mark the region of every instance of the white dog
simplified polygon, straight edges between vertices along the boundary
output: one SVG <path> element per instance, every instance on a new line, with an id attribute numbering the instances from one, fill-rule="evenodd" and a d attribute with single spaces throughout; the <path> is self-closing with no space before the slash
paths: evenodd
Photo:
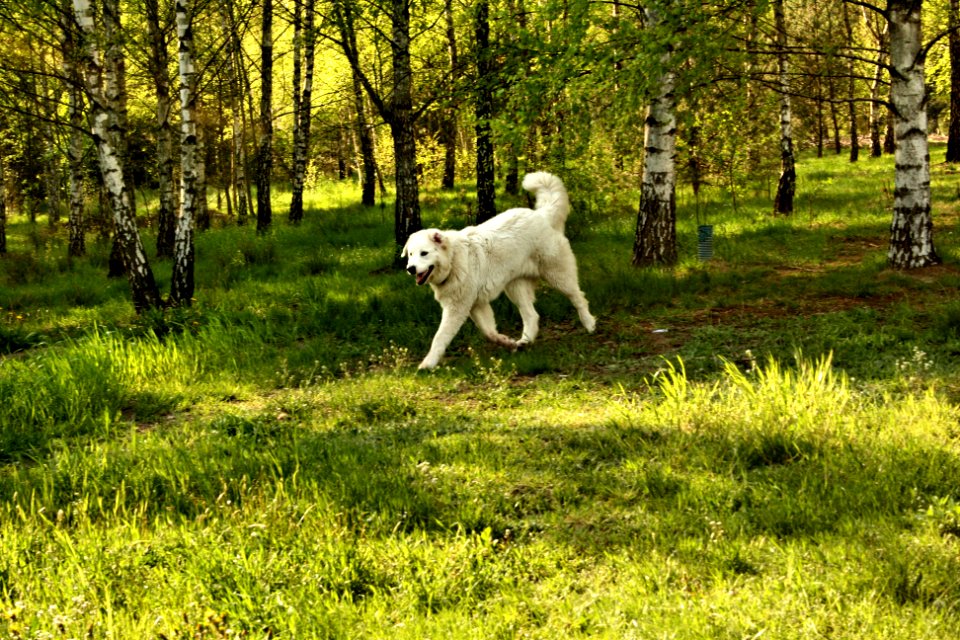
<path id="1" fill-rule="evenodd" d="M 541 279 L 567 296 L 577 310 L 582 324 L 591 333 L 595 328 L 595 319 L 590 313 L 587 300 L 579 287 L 576 260 L 563 229 L 570 208 L 567 191 L 559 178 L 544 171 L 525 175 L 522 187 L 536 195 L 536 209 L 517 208 L 509 210 L 482 224 L 459 230 L 425 229 L 412 234 L 402 251 L 402 256 L 407 258 L 407 271 L 416 277 L 417 285 L 430 284 L 442 309 L 442 319 L 429 351 L 418 368 L 431 369 L 437 366 L 445 350 L 469 316 L 489 341 L 514 349 L 533 342 L 537 335 L 539 317 L 534 307 L 536 283 Z M 522 338 L 516 341 L 498 332 L 490 302 L 504 291 L 518 308 L 523 322 Z"/>

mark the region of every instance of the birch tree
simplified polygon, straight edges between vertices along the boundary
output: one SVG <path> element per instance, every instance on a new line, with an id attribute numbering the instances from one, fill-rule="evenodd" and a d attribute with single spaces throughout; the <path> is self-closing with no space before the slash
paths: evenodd
<path id="1" fill-rule="evenodd" d="M 671 67 L 673 61 L 669 51 L 661 59 L 661 68 L 655 96 L 647 110 L 644 129 L 645 160 L 641 182 L 641 195 L 633 249 L 632 263 L 636 266 L 671 265 L 677 261 L 676 232 L 676 203 L 675 199 L 676 177 L 675 158 L 676 154 L 675 73 Z M 647 28 L 655 29 L 660 25 L 661 17 L 657 9 L 647 8 L 645 12 Z"/>
<path id="2" fill-rule="evenodd" d="M 789 214 L 793 212 L 796 183 L 796 175 L 792 136 L 792 118 L 789 79 L 789 66 L 786 49 L 787 43 L 786 17 L 782 0 L 774 0 L 773 4 L 778 72 L 780 93 L 780 144 L 781 170 L 774 202 L 774 212 L 780 214 Z"/>
<path id="3" fill-rule="evenodd" d="M 292 194 L 289 218 L 290 222 L 299 223 L 303 217 L 303 194 L 308 156 L 312 109 L 312 91 L 314 67 L 315 37 L 314 26 L 315 0 L 299 0 L 295 0 L 294 71 L 294 127 L 293 134 L 294 146 Z M 300 82 L 300 51 L 302 51 L 303 77 L 301 89 Z"/>
<path id="4" fill-rule="evenodd" d="M 93 140 L 97 150 L 102 179 L 110 201 L 116 238 L 132 293 L 134 307 L 139 312 L 160 307 L 161 300 L 157 286 L 140 238 L 124 175 L 123 159 L 114 145 L 115 132 L 110 132 L 110 127 L 116 127 L 117 119 L 101 85 L 102 75 L 102 59 L 96 43 L 98 37 L 90 0 L 73 0 L 73 8 L 83 41 L 83 64 L 86 90 L 88 99 Z"/>
<path id="5" fill-rule="evenodd" d="M 84 227 L 83 154 L 84 156 L 83 109 L 81 87 L 82 82 L 78 68 L 79 56 L 75 21 L 68 19 L 71 14 L 69 0 L 62 3 L 61 24 L 62 39 L 61 48 L 63 59 L 64 79 L 67 92 L 67 114 L 70 130 L 67 144 L 69 197 L 68 228 L 68 257 L 80 257 L 86 253 Z"/>
<path id="6" fill-rule="evenodd" d="M 941 263 L 933 243 L 933 228 L 931 212 L 929 154 L 927 132 L 926 91 L 924 80 L 924 49 L 922 45 L 921 13 L 922 0 L 888 0 L 886 14 L 890 27 L 890 62 L 892 110 L 895 118 L 895 134 L 896 138 L 894 208 L 888 257 L 889 266 L 896 268 L 917 268 Z"/>
<path id="7" fill-rule="evenodd" d="M 176 15 L 178 42 L 178 63 L 181 111 L 181 134 L 180 138 L 181 166 L 180 205 L 176 223 L 173 271 L 171 285 L 170 302 L 175 305 L 189 306 L 194 292 L 194 253 L 193 228 L 197 205 L 198 160 L 197 156 L 198 142 L 195 116 L 196 106 L 196 71 L 195 67 L 191 0 L 176 0 Z"/>

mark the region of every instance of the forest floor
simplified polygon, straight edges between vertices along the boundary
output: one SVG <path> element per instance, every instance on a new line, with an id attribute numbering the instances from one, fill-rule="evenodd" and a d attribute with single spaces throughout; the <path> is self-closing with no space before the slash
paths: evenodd
<path id="1" fill-rule="evenodd" d="M 939 163 L 933 166 L 935 240 L 943 265 L 913 272 L 890 270 L 885 256 L 891 209 L 892 160 L 803 159 L 794 216 L 772 217 L 765 185 L 740 184 L 736 202 L 720 188 L 678 200 L 679 266 L 637 270 L 630 266 L 636 195 L 569 175 L 574 208 L 568 227 L 598 330 L 587 335 L 564 297 L 540 291 L 541 336 L 517 354 L 487 344 L 472 326 L 463 327 L 438 371 L 415 372 L 440 319 L 432 294 L 405 274 L 382 270 L 393 251 L 390 206 L 366 210 L 354 205 L 355 185 L 323 182 L 312 194 L 302 226 L 279 223 L 263 238 L 218 216 L 217 228 L 197 236 L 197 299 L 191 308 L 136 317 L 124 282 L 104 277 L 108 247 L 91 237 L 89 257 L 66 260 L 64 232 L 14 216 L 8 227 L 10 254 L 0 260 L 0 636 L 16 638 L 717 638 L 956 638 L 960 611 L 960 174 Z M 424 224 L 454 228 L 468 223 L 470 192 L 424 193 Z M 697 219 L 715 225 L 714 257 L 703 263 L 696 258 Z M 501 329 L 512 335 L 520 328 L 518 313 L 503 299 L 494 305 Z M 169 286 L 169 263 L 153 261 L 161 286 Z"/>

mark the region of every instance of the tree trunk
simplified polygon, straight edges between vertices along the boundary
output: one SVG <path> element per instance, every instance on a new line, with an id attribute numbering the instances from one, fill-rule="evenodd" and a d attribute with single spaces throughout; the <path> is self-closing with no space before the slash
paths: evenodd
<path id="1" fill-rule="evenodd" d="M 834 81 L 831 79 L 828 86 L 828 100 L 830 108 L 830 114 L 833 131 L 834 146 L 835 154 L 840 156 L 842 149 L 839 120 L 835 95 Z"/>
<path id="2" fill-rule="evenodd" d="M 375 154 L 375 148 L 372 129 L 372 125 L 368 124 L 365 101 L 361 82 L 357 74 L 352 74 L 355 104 L 357 136 L 359 140 L 361 160 L 361 202 L 363 206 L 375 206 L 375 197 L 377 168 Z"/>
<path id="3" fill-rule="evenodd" d="M 107 129 L 116 152 L 125 167 L 127 155 L 127 108 L 125 64 L 119 0 L 104 0 L 102 5 L 104 38 L 105 42 L 103 73 L 103 87 L 105 98 L 110 104 L 110 123 Z M 120 240 L 115 236 L 112 249 L 108 276 L 119 277 L 123 275 L 126 268 L 126 262 Z M 136 220 L 136 203 L 133 186 L 129 176 L 125 176 L 123 187 L 126 192 L 126 197 L 132 218 Z"/>
<path id="4" fill-rule="evenodd" d="M 478 204 L 475 223 L 481 223 L 496 215 L 494 153 L 491 130 L 491 120 L 493 116 L 493 93 L 491 85 L 495 71 L 492 64 L 490 47 L 489 2 L 485 0 L 480 0 L 476 7 L 475 21 L 477 82 L 476 98 L 476 138 L 477 150 L 476 167 L 477 175 L 476 180 Z"/>
<path id="5" fill-rule="evenodd" d="M 157 157 L 158 199 L 156 253 L 158 257 L 169 257 L 173 255 L 175 231 L 175 214 L 176 200 L 174 184 L 173 135 L 171 119 L 172 103 L 170 94 L 169 63 L 169 56 L 166 31 L 162 25 L 158 0 L 145 0 L 145 9 L 150 51 L 148 67 L 153 82 L 157 100 L 156 111 L 157 139 L 156 143 Z"/>
<path id="6" fill-rule="evenodd" d="M 885 131 L 883 139 L 883 152 L 888 155 L 894 154 L 896 150 L 895 121 L 895 117 L 893 111 L 889 108 L 886 109 L 885 127 Z"/>
<path id="7" fill-rule="evenodd" d="M 883 152 L 881 129 L 881 125 L 883 119 L 882 115 L 885 110 L 879 101 L 880 96 L 879 91 L 882 82 L 883 66 L 878 59 L 878 62 L 871 85 L 871 96 L 869 116 L 870 125 L 871 147 L 871 157 L 881 157 Z"/>
<path id="8" fill-rule="evenodd" d="M 641 186 L 641 195 L 633 251 L 632 263 L 636 266 L 671 265 L 677 262 L 675 187 L 676 183 L 675 154 L 676 121 L 675 114 L 675 74 L 670 68 L 671 61 L 665 57 L 658 93 L 649 107 L 645 122 L 645 158 Z M 649 25 L 658 25 L 659 16 L 648 8 L 645 12 Z"/>
<path id="9" fill-rule="evenodd" d="M 70 1 L 64 0 L 62 8 L 62 49 L 68 99 L 67 112 L 70 129 L 67 148 L 69 180 L 68 247 L 68 257 L 79 257 L 85 255 L 83 172 L 84 135 L 82 130 L 84 125 L 81 89 L 82 79 L 77 65 L 79 54 L 74 24 L 72 20 L 66 19 L 70 14 Z"/>
<path id="10" fill-rule="evenodd" d="M 400 251 L 411 234 L 421 228 L 415 135 L 414 126 L 417 115 L 413 108 L 413 72 L 411 63 L 410 12 L 409 0 L 390 0 L 392 76 L 389 99 L 382 97 L 375 86 L 363 73 L 360 66 L 351 6 L 349 2 L 334 2 L 334 19 L 341 34 L 341 44 L 354 74 L 355 80 L 361 83 L 384 119 L 390 126 L 394 142 L 394 155 L 396 171 L 395 233 L 396 249 L 393 265 L 401 266 Z"/>
<path id="11" fill-rule="evenodd" d="M 390 124 L 394 142 L 394 150 L 396 166 L 395 187 L 396 191 L 395 212 L 395 225 L 396 259 L 399 260 L 399 251 L 405 244 L 410 235 L 422 228 L 419 203 L 419 191 L 416 162 L 416 146 L 412 122 L 409 117 L 397 116 Z"/>
<path id="12" fill-rule="evenodd" d="M 232 115 L 232 139 L 231 172 L 237 204 L 236 208 L 237 224 L 244 225 L 251 211 L 246 173 L 246 164 L 245 125 L 243 99 L 244 85 L 241 66 L 239 61 L 241 46 L 232 4 L 227 2 L 221 9 L 224 39 L 226 43 L 226 70 L 229 80 L 229 105 Z"/>
<path id="13" fill-rule="evenodd" d="M 442 189 L 453 189 L 455 184 L 457 139 L 457 108 L 452 104 L 444 109 L 441 127 L 441 142 L 444 148 L 444 166 L 441 184 Z M 459 74 L 459 66 L 452 0 L 444 0 L 444 14 L 446 22 L 446 34 L 448 46 L 448 55 L 452 78 L 457 78 Z"/>
<path id="14" fill-rule="evenodd" d="M 777 34 L 778 67 L 780 90 L 780 136 L 781 170 L 774 202 L 774 214 L 792 214 L 794 207 L 794 198 L 796 187 L 796 175 L 792 136 L 792 116 L 789 89 L 789 69 L 786 51 L 787 42 L 786 23 L 783 0 L 775 0 L 773 4 Z"/>
<path id="15" fill-rule="evenodd" d="M 857 125 L 856 92 L 856 85 L 855 81 L 856 71 L 856 67 L 855 62 L 851 59 L 848 66 L 849 79 L 848 80 L 848 107 L 850 126 L 850 148 L 849 161 L 853 163 L 858 161 L 859 157 L 859 134 Z M 848 6 L 844 3 L 843 8 L 843 15 L 848 41 L 853 44 L 855 36 L 849 14 Z"/>
<path id="16" fill-rule="evenodd" d="M 411 234 L 421 229 L 421 225 L 414 125 L 412 72 L 410 43 L 410 0 L 392 0 L 392 35 L 391 44 L 393 63 L 393 95 L 389 110 L 390 115 L 389 122 L 394 139 L 396 174 L 395 232 L 396 252 L 395 262 L 399 264 L 400 251 Z"/>
<path id="17" fill-rule="evenodd" d="M 314 27 L 314 0 L 306 0 L 305 11 L 305 22 L 299 35 L 302 43 L 304 68 L 302 92 L 299 87 L 295 87 L 295 93 L 299 93 L 296 105 L 294 132 L 294 170 L 291 205 L 289 215 L 290 222 L 299 223 L 303 217 L 303 194 L 308 156 L 311 121 L 311 110 L 315 44 Z M 302 3 L 297 0 L 297 7 Z"/>
<path id="18" fill-rule="evenodd" d="M 0 255 L 7 255 L 6 224 L 7 218 L 6 205 L 6 187 L 4 167 L 5 161 L 2 155 L 0 158 Z"/>
<path id="19" fill-rule="evenodd" d="M 888 259 L 892 268 L 917 268 L 940 263 L 933 242 L 933 227 L 931 215 L 929 155 L 927 133 L 926 92 L 924 82 L 924 64 L 922 52 L 921 15 L 922 0 L 889 0 L 888 15 L 890 23 L 891 101 L 895 119 L 895 132 L 896 136 L 894 210 Z"/>
<path id="20" fill-rule="evenodd" d="M 115 114 L 111 114 L 112 103 L 105 98 L 101 89 L 101 69 L 99 65 L 99 55 L 95 44 L 97 40 L 90 0 L 73 0 L 74 11 L 85 41 L 86 53 L 84 62 L 87 91 L 90 103 L 93 139 L 98 151 L 99 163 L 104 185 L 108 193 L 113 214 L 115 234 L 131 289 L 135 309 L 140 312 L 159 307 L 161 303 L 160 295 L 140 239 L 123 172 L 123 160 L 114 146 L 113 137 L 108 129 L 116 120 Z"/>
<path id="21" fill-rule="evenodd" d="M 260 110 L 260 136 L 257 157 L 256 177 L 257 191 L 257 233 L 265 233 L 272 223 L 271 190 L 273 125 L 272 118 L 272 70 L 273 66 L 272 27 L 273 0 L 264 0 L 262 11 L 261 52 L 261 64 L 262 78 Z"/>
<path id="22" fill-rule="evenodd" d="M 951 72 L 950 107 L 950 117 L 948 138 L 946 154 L 946 161 L 953 163 L 960 162 L 960 30 L 960 0 L 950 0 L 949 9 L 949 49 Z"/>
<path id="23" fill-rule="evenodd" d="M 175 305 L 190 306 L 194 291 L 194 266 L 195 258 L 193 236 L 193 227 L 197 209 L 198 151 L 197 126 L 195 118 L 196 102 L 196 74 L 193 51 L 192 10 L 188 0 L 176 0 L 176 16 L 179 47 L 178 59 L 181 111 L 181 133 L 180 140 L 181 162 L 180 207 L 177 215 L 170 302 Z"/>

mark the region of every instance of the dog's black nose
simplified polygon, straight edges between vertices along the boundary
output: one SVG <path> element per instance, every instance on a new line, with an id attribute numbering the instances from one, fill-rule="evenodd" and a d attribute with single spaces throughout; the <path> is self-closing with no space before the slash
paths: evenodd
<path id="1" fill-rule="evenodd" d="M 415 266 L 409 266 L 407 269 L 408 273 L 410 273 L 412 275 L 416 275 L 417 270 Z"/>

